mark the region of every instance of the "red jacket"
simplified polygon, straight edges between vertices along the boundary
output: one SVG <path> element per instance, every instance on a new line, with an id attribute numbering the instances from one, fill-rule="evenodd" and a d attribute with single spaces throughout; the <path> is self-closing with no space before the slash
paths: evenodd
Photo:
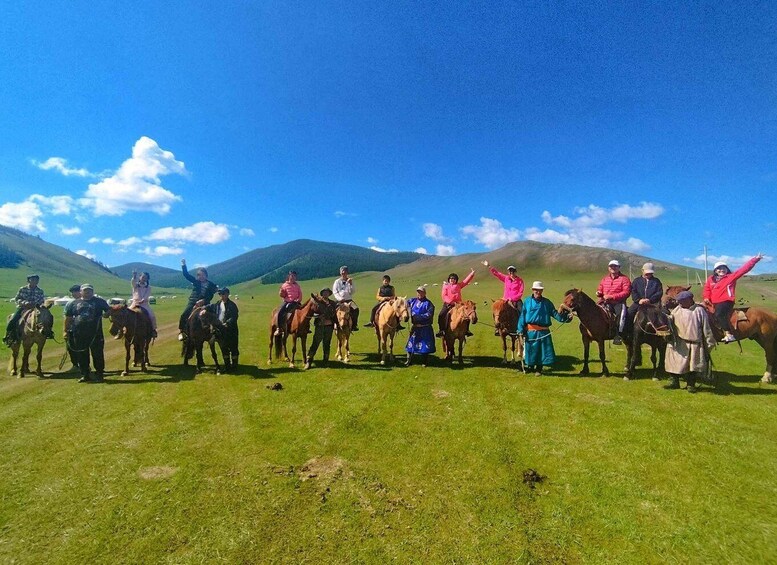
<path id="1" fill-rule="evenodd" d="M 741 267 L 737 270 L 729 273 L 719 278 L 714 274 L 708 278 L 704 287 L 703 294 L 703 298 L 714 304 L 730 301 L 735 301 L 735 293 L 736 281 L 750 271 L 760 259 L 760 257 L 753 257 Z"/>
<path id="2" fill-rule="evenodd" d="M 631 282 L 627 276 L 622 273 L 618 273 L 614 278 L 609 274 L 602 279 L 597 289 L 597 296 L 608 295 L 612 297 L 604 302 L 608 304 L 625 303 L 626 299 L 630 296 L 631 290 Z"/>

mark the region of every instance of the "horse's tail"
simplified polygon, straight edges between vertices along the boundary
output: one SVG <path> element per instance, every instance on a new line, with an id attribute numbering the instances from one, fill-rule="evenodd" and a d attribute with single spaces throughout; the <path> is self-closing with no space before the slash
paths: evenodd
<path id="1" fill-rule="evenodd" d="M 274 335 L 273 338 L 275 357 L 278 358 L 280 357 L 282 349 L 282 336 L 280 335 Z"/>

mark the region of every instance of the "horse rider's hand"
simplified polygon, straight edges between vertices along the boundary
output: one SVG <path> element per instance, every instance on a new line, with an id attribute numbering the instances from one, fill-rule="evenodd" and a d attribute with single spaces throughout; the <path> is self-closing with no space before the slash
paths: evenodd
<path id="1" fill-rule="evenodd" d="M 195 307 L 200 307 L 204 306 L 205 302 L 204 299 L 200 299 L 195 303 Z"/>
<path id="2" fill-rule="evenodd" d="M 602 297 L 604 296 L 602 292 L 601 291 L 597 291 L 596 294 L 596 296 L 601 298 Z"/>
<path id="3" fill-rule="evenodd" d="M 765 255 L 761 252 L 759 252 L 756 256 L 757 260 L 759 260 L 760 261 L 764 256 Z"/>
<path id="4" fill-rule="evenodd" d="M 710 300 L 706 298 L 702 300 L 705 305 L 711 306 L 712 304 Z"/>
<path id="5" fill-rule="evenodd" d="M 639 300 L 639 304 L 641 305 L 645 304 L 649 304 L 650 302 L 650 300 L 646 298 L 643 298 Z"/>
<path id="6" fill-rule="evenodd" d="M 186 261 L 183 257 L 181 260 L 181 265 L 184 266 L 186 265 Z"/>
<path id="7" fill-rule="evenodd" d="M 486 267 L 490 266 L 489 265 L 489 264 L 488 260 L 484 260 L 483 262 L 482 260 L 482 264 Z"/>
<path id="8" fill-rule="evenodd" d="M 348 277 L 346 281 L 347 284 L 352 284 L 352 278 L 350 277 Z"/>

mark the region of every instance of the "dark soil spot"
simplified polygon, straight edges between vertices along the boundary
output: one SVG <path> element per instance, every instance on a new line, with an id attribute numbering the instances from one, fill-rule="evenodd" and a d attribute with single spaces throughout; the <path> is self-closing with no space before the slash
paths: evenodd
<path id="1" fill-rule="evenodd" d="M 277 382 L 270 385 L 267 385 L 266 388 L 270 390 L 283 390 L 283 385 L 279 382 Z"/>
<path id="2" fill-rule="evenodd" d="M 523 471 L 523 483 L 529 485 L 533 489 L 537 483 L 542 482 L 546 477 L 540 474 L 535 470 L 530 468 Z"/>

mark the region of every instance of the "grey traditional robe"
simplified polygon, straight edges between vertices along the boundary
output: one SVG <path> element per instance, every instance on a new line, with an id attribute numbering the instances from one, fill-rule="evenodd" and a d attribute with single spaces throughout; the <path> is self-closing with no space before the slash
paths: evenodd
<path id="1" fill-rule="evenodd" d="M 695 305 L 687 310 L 679 305 L 671 311 L 670 317 L 673 322 L 675 339 L 669 342 L 666 352 L 665 368 L 668 373 L 680 375 L 692 372 L 706 373 L 709 366 L 709 351 L 715 347 L 716 342 L 712 332 L 707 313 L 704 308 Z"/>

